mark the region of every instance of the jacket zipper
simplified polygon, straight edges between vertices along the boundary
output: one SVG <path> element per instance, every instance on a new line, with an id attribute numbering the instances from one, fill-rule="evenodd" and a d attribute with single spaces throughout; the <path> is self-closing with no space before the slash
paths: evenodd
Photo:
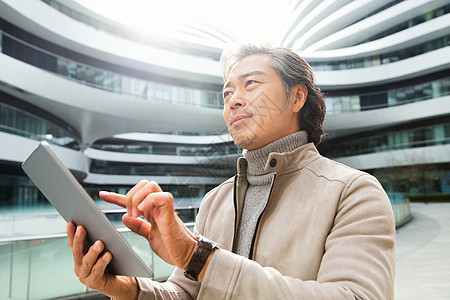
<path id="1" fill-rule="evenodd" d="M 233 194 L 234 210 L 235 215 L 234 230 L 232 245 L 232 246 L 231 250 L 234 252 L 235 247 L 234 243 L 235 244 L 237 232 L 238 225 L 238 221 L 237 217 L 238 215 L 237 206 L 238 208 L 237 201 L 237 189 L 238 175 L 235 175 L 234 180 L 234 190 Z"/>
<path id="2" fill-rule="evenodd" d="M 253 260 L 253 255 L 254 247 L 259 226 L 263 215 L 266 209 L 270 199 L 274 185 L 276 177 L 276 174 L 274 174 L 274 175 L 269 193 L 268 198 L 265 205 L 263 210 L 259 216 L 257 222 L 252 240 L 251 246 L 249 254 L 249 259 Z"/>

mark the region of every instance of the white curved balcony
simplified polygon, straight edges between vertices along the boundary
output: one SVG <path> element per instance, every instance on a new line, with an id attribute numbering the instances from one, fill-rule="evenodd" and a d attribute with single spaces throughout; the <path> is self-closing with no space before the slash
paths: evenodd
<path id="1" fill-rule="evenodd" d="M 99 139 L 112 136 L 116 134 L 132 132 L 161 132 L 180 131 L 201 133 L 205 132 L 223 134 L 227 129 L 220 109 L 216 109 L 200 107 L 192 107 L 160 101 L 151 101 L 131 96 L 101 90 L 80 84 L 40 69 L 0 53 L 0 89 L 41 108 L 48 111 L 64 120 L 80 134 L 84 147 Z"/>
<path id="2" fill-rule="evenodd" d="M 187 156 L 150 154 L 143 154 L 125 153 L 100 150 L 89 148 L 84 151 L 84 153 L 88 158 L 93 159 L 117 162 L 137 163 L 160 164 L 192 165 L 207 164 L 212 162 L 216 159 L 219 159 L 224 162 L 227 161 L 234 162 L 240 154 L 236 154 L 216 156 Z"/>
<path id="3" fill-rule="evenodd" d="M 404 49 L 441 37 L 444 32 L 450 32 L 450 14 L 447 14 L 426 22 L 376 40 L 354 46 L 336 49 L 311 51 L 302 51 L 298 53 L 309 62 L 322 61 L 329 61 L 369 57 L 373 55 L 378 55 L 390 52 Z"/>
<path id="4" fill-rule="evenodd" d="M 337 10 L 347 5 L 352 0 L 328 0 L 324 1 L 320 0 L 305 0 L 307 1 L 302 1 L 292 14 L 290 22 L 291 26 L 287 28 L 286 32 L 287 36 L 283 39 L 283 43 L 292 48 L 295 43 L 301 36 L 305 34 L 318 23 Z"/>
<path id="5" fill-rule="evenodd" d="M 321 50 L 327 50 L 347 47 L 359 43 L 368 37 L 376 34 L 404 21 L 406 21 L 427 11 L 430 11 L 449 3 L 445 0 L 417 0 L 413 1 L 404 1 L 396 5 L 352 25 L 339 30 L 340 28 L 327 27 L 327 31 L 320 34 L 329 34 L 320 40 L 311 38 L 309 43 L 300 41 L 293 45 L 293 49 L 303 49 L 310 52 Z M 357 20 L 362 15 L 354 11 L 353 20 Z M 376 2 L 382 3 L 381 0 Z M 366 1 L 359 1 L 360 3 Z"/>
<path id="6" fill-rule="evenodd" d="M 1 0 L 0 5 L 0 16 L 10 22 L 19 26 L 23 29 L 38 36 L 68 49 L 112 63 L 160 75 L 192 81 L 222 85 L 220 69 L 217 62 L 192 56 L 160 49 L 114 36 L 85 25 L 66 16 L 39 0 Z"/>
<path id="7" fill-rule="evenodd" d="M 131 133 L 114 135 L 114 139 L 115 138 L 133 141 L 158 142 L 163 143 L 189 144 L 196 144 L 207 145 L 212 144 L 212 145 L 224 143 L 228 142 L 232 142 L 232 139 L 228 132 L 224 134 L 211 136 L 191 136 L 183 135 L 161 134 L 144 133 L 138 132 L 134 132 L 136 133 Z"/>
<path id="8" fill-rule="evenodd" d="M 36 148 L 39 144 L 39 141 L 16 135 L 3 132 L 0 131 L 0 139 L 1 143 L 0 152 L 0 161 L 6 161 L 18 165 L 25 161 L 28 157 Z M 74 175 L 80 180 L 88 174 L 88 160 L 81 152 L 52 144 L 51 147 L 66 167 L 73 171 Z"/>
<path id="9" fill-rule="evenodd" d="M 327 12 L 319 19 L 314 20 L 316 23 L 309 29 L 301 28 L 298 33 L 294 31 L 291 35 L 292 44 L 293 49 L 304 49 L 313 44 L 319 41 L 327 41 L 331 35 L 337 31 L 347 27 L 362 16 L 371 12 L 386 4 L 384 1 L 372 0 L 368 0 L 364 1 L 335 1 L 332 3 L 325 1 L 321 4 L 327 8 L 322 11 Z M 312 10 L 311 13 L 314 13 L 318 7 Z M 301 26 L 302 21 L 300 21 L 298 26 Z"/>
<path id="10" fill-rule="evenodd" d="M 365 68 L 333 71 L 316 71 L 315 74 L 317 80 L 317 84 L 324 90 L 333 90 L 369 86 L 404 80 L 432 73 L 449 69 L 450 65 L 450 47 L 445 47 L 393 63 Z"/>
<path id="11" fill-rule="evenodd" d="M 349 114 L 345 114 L 327 115 L 324 126 L 325 132 L 330 132 L 332 138 L 354 133 L 397 125 L 415 120 L 440 117 L 450 114 L 450 95 L 444 97 L 408 104 L 385 108 L 370 110 Z"/>
<path id="12" fill-rule="evenodd" d="M 363 170 L 368 170 L 393 167 L 412 166 L 416 165 L 448 163 L 450 160 L 450 145 L 438 145 L 434 146 L 416 148 L 399 150 L 384 152 L 365 154 L 354 156 L 338 158 L 335 158 L 335 160 L 351 167 Z"/>

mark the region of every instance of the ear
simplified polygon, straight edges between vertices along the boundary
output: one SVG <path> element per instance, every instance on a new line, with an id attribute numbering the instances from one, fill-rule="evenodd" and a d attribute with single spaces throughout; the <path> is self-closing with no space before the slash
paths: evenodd
<path id="1" fill-rule="evenodd" d="M 298 86 L 294 86 L 291 90 L 291 95 L 293 98 L 293 112 L 297 113 L 298 112 L 299 112 L 304 105 L 306 101 L 308 93 L 308 88 L 304 85 L 296 85 Z"/>

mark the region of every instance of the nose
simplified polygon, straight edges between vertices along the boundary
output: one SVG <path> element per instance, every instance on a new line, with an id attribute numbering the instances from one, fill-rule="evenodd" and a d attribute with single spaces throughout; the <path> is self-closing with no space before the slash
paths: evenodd
<path id="1" fill-rule="evenodd" d="M 242 94 L 242 93 L 237 90 L 233 93 L 233 94 L 229 101 L 229 106 L 231 110 L 241 107 L 245 107 L 247 102 Z"/>

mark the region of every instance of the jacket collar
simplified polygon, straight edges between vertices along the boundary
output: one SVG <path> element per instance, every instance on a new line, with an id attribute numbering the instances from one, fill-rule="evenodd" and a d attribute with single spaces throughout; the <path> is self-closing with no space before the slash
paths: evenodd
<path id="1" fill-rule="evenodd" d="M 318 151 L 313 143 L 308 143 L 290 152 L 280 153 L 273 152 L 269 154 L 269 156 L 266 162 L 265 169 L 268 172 L 282 173 L 300 169 L 304 167 L 313 160 L 317 158 Z M 247 174 L 247 160 L 243 157 L 239 157 L 237 163 L 237 172 L 238 178 L 246 178 Z"/>

